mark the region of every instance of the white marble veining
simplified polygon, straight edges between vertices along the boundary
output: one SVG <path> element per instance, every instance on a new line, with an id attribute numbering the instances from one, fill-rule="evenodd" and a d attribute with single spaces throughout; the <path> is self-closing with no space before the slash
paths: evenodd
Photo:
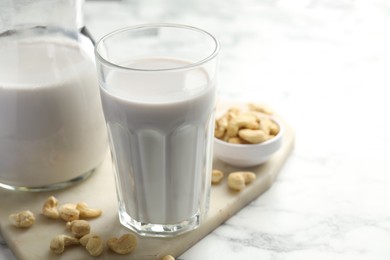
<path id="1" fill-rule="evenodd" d="M 116 1 L 90 1 L 86 3 L 85 12 L 86 23 L 93 35 L 97 38 L 114 29 L 130 25 L 153 22 L 168 22 L 189 24 L 203 28 L 214 34 L 221 42 L 219 94 L 225 98 L 241 100 L 255 100 L 267 102 L 292 125 L 297 133 L 295 150 L 271 189 L 179 257 L 183 260 L 231 260 L 235 259 L 290 260 L 312 259 L 319 260 L 390 260 L 390 121 L 387 117 L 390 113 L 390 71 L 390 2 L 383 0 L 194 0 L 187 1 L 173 0 L 152 1 L 133 0 Z M 0 238 L 0 259 L 14 259 Z"/>

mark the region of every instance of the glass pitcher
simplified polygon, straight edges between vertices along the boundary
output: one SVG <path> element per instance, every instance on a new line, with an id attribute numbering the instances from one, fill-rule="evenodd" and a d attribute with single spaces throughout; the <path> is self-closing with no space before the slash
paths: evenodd
<path id="1" fill-rule="evenodd" d="M 65 187 L 89 176 L 103 160 L 108 149 L 106 131 L 101 105 L 94 61 L 92 40 L 80 32 L 82 25 L 82 0 L 14 0 L 12 1 L 1 1 L 0 6 L 0 187 L 13 190 L 25 190 L 34 191 L 47 190 Z"/>

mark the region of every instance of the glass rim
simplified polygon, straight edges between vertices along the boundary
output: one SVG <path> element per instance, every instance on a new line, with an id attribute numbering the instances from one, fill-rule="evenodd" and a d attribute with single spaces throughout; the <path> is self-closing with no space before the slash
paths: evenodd
<path id="1" fill-rule="evenodd" d="M 182 24 L 168 23 L 150 23 L 148 24 L 144 24 L 132 26 L 129 26 L 115 30 L 103 36 L 96 44 L 94 49 L 95 57 L 103 64 L 120 69 L 132 71 L 144 72 L 173 71 L 185 70 L 197 67 L 201 65 L 206 63 L 214 58 L 218 55 L 220 47 L 218 40 L 210 33 L 204 30 L 197 27 Z M 204 58 L 191 64 L 179 67 L 160 69 L 145 69 L 133 68 L 119 65 L 114 63 L 110 61 L 105 58 L 99 53 L 98 48 L 107 39 L 120 33 L 133 30 L 149 28 L 164 28 L 162 27 L 173 28 L 177 28 L 190 30 L 196 32 L 201 33 L 211 38 L 214 43 L 214 47 L 212 52 Z"/>

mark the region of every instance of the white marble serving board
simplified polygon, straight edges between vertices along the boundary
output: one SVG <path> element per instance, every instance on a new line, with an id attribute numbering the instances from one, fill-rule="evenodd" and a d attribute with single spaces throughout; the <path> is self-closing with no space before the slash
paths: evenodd
<path id="1" fill-rule="evenodd" d="M 87 202 L 90 206 L 102 209 L 104 214 L 96 219 L 90 220 L 92 232 L 101 235 L 105 241 L 112 236 L 119 236 L 130 231 L 119 224 L 116 195 L 111 160 L 108 155 L 106 160 L 90 178 L 75 186 L 62 190 L 51 192 L 31 193 L 0 190 L 0 230 L 7 243 L 18 259 L 25 260 L 37 259 L 41 260 L 56 259 L 96 259 L 92 257 L 80 246 L 70 247 L 61 255 L 56 255 L 50 252 L 49 248 L 50 240 L 56 235 L 68 232 L 63 221 L 47 219 L 40 214 L 42 204 L 48 196 L 53 195 L 57 197 L 60 203 L 75 203 L 81 201 Z M 167 253 L 177 257 L 265 191 L 271 186 L 282 166 L 287 159 L 293 147 L 294 141 L 294 134 L 292 128 L 285 123 L 285 135 L 282 148 L 267 162 L 260 166 L 247 168 L 257 174 L 257 179 L 244 190 L 240 192 L 232 192 L 227 186 L 226 177 L 220 185 L 212 186 L 211 194 L 210 209 L 207 217 L 203 224 L 197 229 L 188 233 L 172 238 L 151 238 L 139 237 L 138 246 L 132 254 L 123 256 L 115 254 L 106 249 L 98 259 L 123 259 L 152 260 L 159 259 Z M 30 229 L 19 229 L 9 225 L 8 216 L 12 213 L 27 209 L 31 210 L 36 216 L 36 222 Z M 239 170 L 214 158 L 214 168 L 222 169 L 226 173 Z"/>

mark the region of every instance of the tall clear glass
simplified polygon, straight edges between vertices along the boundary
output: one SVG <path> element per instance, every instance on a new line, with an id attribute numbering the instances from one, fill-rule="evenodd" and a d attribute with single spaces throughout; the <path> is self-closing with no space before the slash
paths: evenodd
<path id="1" fill-rule="evenodd" d="M 216 92 L 218 43 L 212 35 L 200 29 L 188 26 L 171 24 L 151 24 L 126 28 L 110 33 L 101 39 L 96 46 L 95 51 L 103 108 L 108 129 L 114 167 L 119 205 L 119 217 L 122 224 L 142 235 L 151 236 L 173 236 L 196 228 L 204 217 L 208 207 L 212 161 L 212 146 Z"/>
<path id="2" fill-rule="evenodd" d="M 12 190 L 40 191 L 61 188 L 75 183 L 89 176 L 105 157 L 108 151 L 107 132 L 102 111 L 96 72 L 94 54 L 94 46 L 91 40 L 80 32 L 82 26 L 82 0 L 15 0 L 11 1 L 1 1 L 0 6 L 0 187 Z"/>

